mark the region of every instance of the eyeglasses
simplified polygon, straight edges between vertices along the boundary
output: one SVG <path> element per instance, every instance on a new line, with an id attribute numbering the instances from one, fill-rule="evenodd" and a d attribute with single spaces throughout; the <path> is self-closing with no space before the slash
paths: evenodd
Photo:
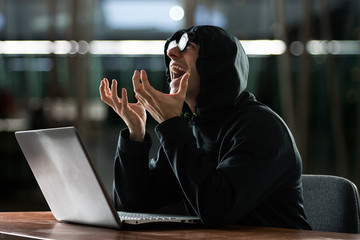
<path id="1" fill-rule="evenodd" d="M 188 45 L 189 43 L 189 37 L 187 33 L 184 33 L 180 38 L 178 42 L 175 40 L 171 41 L 168 46 L 167 51 L 168 51 L 173 48 L 176 47 L 178 47 L 180 51 L 184 51 Z"/>

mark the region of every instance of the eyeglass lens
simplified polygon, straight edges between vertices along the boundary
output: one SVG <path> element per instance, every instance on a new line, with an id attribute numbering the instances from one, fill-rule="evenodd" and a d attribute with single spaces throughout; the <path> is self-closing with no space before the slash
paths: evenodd
<path id="1" fill-rule="evenodd" d="M 188 34 L 186 33 L 184 33 L 179 40 L 178 44 L 176 41 L 176 40 L 171 41 L 168 46 L 167 51 L 168 51 L 173 48 L 176 47 L 178 47 L 180 51 L 184 51 L 188 44 L 189 38 L 188 39 Z"/>

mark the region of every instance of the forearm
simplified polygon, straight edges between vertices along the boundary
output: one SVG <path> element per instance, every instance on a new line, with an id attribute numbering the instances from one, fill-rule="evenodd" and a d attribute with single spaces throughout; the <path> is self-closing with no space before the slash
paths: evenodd
<path id="1" fill-rule="evenodd" d="M 129 137 L 129 130 L 123 130 L 120 134 L 116 154 L 114 168 L 114 182 L 113 186 L 114 194 L 115 207 L 120 210 L 130 210 L 139 205 L 138 201 L 143 199 L 140 195 L 144 193 L 143 188 L 146 188 L 147 179 L 149 174 L 148 164 L 148 157 L 151 144 L 151 139 L 147 136 L 145 142 L 138 142 L 132 141 Z"/>
<path id="2" fill-rule="evenodd" d="M 126 130 L 121 132 L 119 139 L 115 162 L 114 175 L 114 199 L 116 204 L 116 208 L 120 210 L 135 211 L 151 211 L 156 210 L 174 202 L 182 199 L 181 193 L 164 154 L 160 149 L 157 158 L 149 160 L 149 152 L 151 145 L 151 140 L 150 135 L 146 134 L 144 142 L 136 142 L 132 141 L 128 138 L 129 132 Z"/>

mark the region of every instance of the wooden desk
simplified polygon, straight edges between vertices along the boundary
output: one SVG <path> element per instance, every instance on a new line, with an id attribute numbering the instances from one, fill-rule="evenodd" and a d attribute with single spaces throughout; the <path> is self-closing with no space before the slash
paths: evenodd
<path id="1" fill-rule="evenodd" d="M 290 239 L 360 239 L 360 234 L 349 234 L 296 230 L 255 227 L 229 227 L 221 230 L 207 229 L 170 229 L 116 230 L 100 228 L 71 224 L 57 222 L 50 212 L 21 212 L 5 213 L 0 213 L 0 239 L 9 239 L 13 240 L 26 239 L 64 239 L 68 240 L 77 239 L 95 240 L 104 239 L 110 240 L 115 239 L 127 240 L 128 239 L 139 239 L 143 240 L 154 239 L 189 239 L 193 240 L 204 239 L 236 239 L 277 240 L 281 239 L 285 240 Z"/>

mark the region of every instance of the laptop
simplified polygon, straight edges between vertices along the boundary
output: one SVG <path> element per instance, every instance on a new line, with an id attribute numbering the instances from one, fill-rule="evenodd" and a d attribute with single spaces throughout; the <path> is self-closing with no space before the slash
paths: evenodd
<path id="1" fill-rule="evenodd" d="M 34 175 L 43 194 L 55 218 L 59 221 L 119 229 L 123 228 L 127 224 L 134 225 L 148 223 L 168 222 L 175 223 L 200 223 L 199 217 L 164 214 L 117 212 L 113 206 L 101 181 L 93 166 L 78 132 L 76 128 L 72 126 L 70 127 L 45 129 L 37 130 L 21 131 L 15 132 L 16 138 Z"/>

